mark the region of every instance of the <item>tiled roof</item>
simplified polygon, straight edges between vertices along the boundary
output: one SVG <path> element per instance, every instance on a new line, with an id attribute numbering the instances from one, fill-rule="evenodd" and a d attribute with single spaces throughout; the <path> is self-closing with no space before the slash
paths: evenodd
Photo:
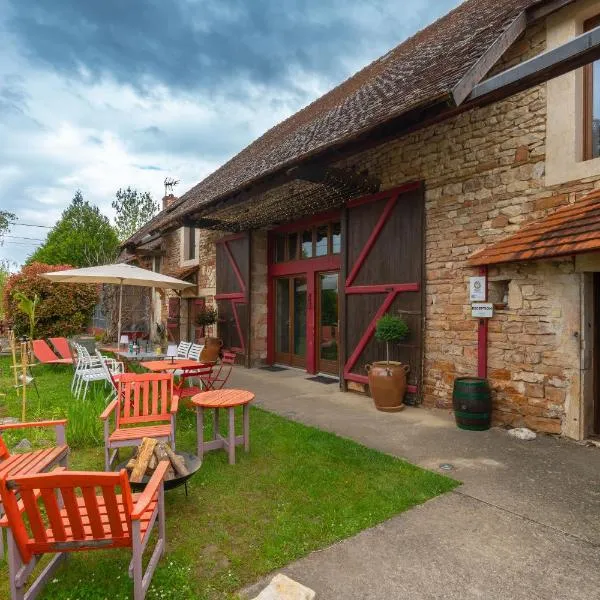
<path id="1" fill-rule="evenodd" d="M 184 280 L 194 274 L 198 272 L 199 268 L 199 265 L 194 265 L 192 266 L 180 267 L 172 269 L 166 272 L 165 275 L 179 279 Z"/>
<path id="2" fill-rule="evenodd" d="M 600 250 L 600 190 L 588 195 L 574 204 L 560 208 L 550 216 L 522 227 L 518 232 L 473 254 L 468 261 L 473 265 L 484 265 L 558 257 Z"/>
<path id="3" fill-rule="evenodd" d="M 290 167 L 333 146 L 342 144 L 414 108 L 450 98 L 451 91 L 462 78 L 506 28 L 522 11 L 540 3 L 540 0 L 466 0 L 457 8 L 402 43 L 305 108 L 271 129 L 186 193 L 130 239 L 128 243 L 139 243 L 146 233 L 159 229 L 210 202 L 227 196 L 281 169 Z"/>

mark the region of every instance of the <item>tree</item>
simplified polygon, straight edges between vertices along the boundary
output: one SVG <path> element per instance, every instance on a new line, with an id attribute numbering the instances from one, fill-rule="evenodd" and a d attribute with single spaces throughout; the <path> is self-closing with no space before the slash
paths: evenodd
<path id="1" fill-rule="evenodd" d="M 98 264 L 114 262 L 117 255 L 118 243 L 117 236 L 107 217 L 101 214 L 99 209 L 83 199 L 81 191 L 77 190 L 70 205 L 63 211 L 62 216 L 49 233 L 45 241 L 27 260 L 27 264 L 38 262 L 55 265 L 60 264 L 68 264 L 78 267 L 94 266 Z"/>
<path id="2" fill-rule="evenodd" d="M 3 239 L 5 234 L 7 234 L 11 226 L 16 222 L 17 218 L 15 214 L 4 210 L 0 210 L 0 245 L 2 245 L 4 240 Z"/>
<path id="3" fill-rule="evenodd" d="M 153 217 L 159 211 L 159 205 L 152 198 L 149 192 L 138 192 L 135 188 L 127 187 L 127 190 L 119 189 L 116 193 L 116 200 L 112 201 L 112 206 L 116 212 L 115 223 L 115 227 L 120 241 L 124 241 L 130 237 Z"/>
<path id="4" fill-rule="evenodd" d="M 30 300 L 38 298 L 34 311 L 35 335 L 41 338 L 57 336 L 70 336 L 83 332 L 89 323 L 99 296 L 98 286 L 94 285 L 56 283 L 39 276 L 43 273 L 68 269 L 71 265 L 50 265 L 39 263 L 34 263 L 23 268 L 20 272 L 9 276 L 4 289 L 4 303 L 8 318 L 14 322 L 16 335 L 30 335 L 31 320 L 28 311 L 29 307 L 24 304 L 20 308 L 23 298 Z"/>

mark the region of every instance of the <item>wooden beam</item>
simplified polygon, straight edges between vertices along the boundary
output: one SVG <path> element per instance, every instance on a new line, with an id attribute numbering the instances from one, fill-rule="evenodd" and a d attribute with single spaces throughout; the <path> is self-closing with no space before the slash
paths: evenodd
<path id="1" fill-rule="evenodd" d="M 533 23 L 548 16 L 566 6 L 573 3 L 576 0 L 553 0 L 555 1 L 545 3 L 541 6 L 534 7 L 527 9 L 527 17 L 529 24 Z"/>
<path id="2" fill-rule="evenodd" d="M 581 67 L 600 58 L 600 26 L 578 36 L 558 47 L 543 53 L 482 82 L 475 87 L 469 97 L 469 101 L 488 102 L 498 100 L 517 93 Z"/>
<path id="3" fill-rule="evenodd" d="M 453 89 L 452 94 L 456 106 L 461 105 L 469 96 L 477 84 L 479 84 L 492 68 L 523 33 L 527 26 L 527 15 L 525 11 L 521 11 L 517 16 L 508 26 L 504 31 L 467 72 Z"/>

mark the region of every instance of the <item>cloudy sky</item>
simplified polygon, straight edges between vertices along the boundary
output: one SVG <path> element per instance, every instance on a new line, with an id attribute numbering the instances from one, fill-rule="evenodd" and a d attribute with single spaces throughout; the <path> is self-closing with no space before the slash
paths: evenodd
<path id="1" fill-rule="evenodd" d="M 265 131 L 456 5 L 461 0 L 0 0 L 0 207 L 16 213 L 21 223 L 52 225 L 78 189 L 112 219 L 110 204 L 116 189 L 130 185 L 161 199 L 166 175 L 182 181 L 175 193 L 181 194 Z M 1 256 L 21 263 L 38 242 L 21 238 L 44 238 L 44 228 L 16 226 L 0 251 Z"/>

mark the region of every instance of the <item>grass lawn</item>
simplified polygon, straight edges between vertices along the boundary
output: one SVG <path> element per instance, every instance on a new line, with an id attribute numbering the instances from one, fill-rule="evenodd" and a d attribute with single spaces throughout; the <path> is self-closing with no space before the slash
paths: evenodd
<path id="1" fill-rule="evenodd" d="M 238 448 L 237 465 L 229 466 L 224 451 L 208 453 L 201 469 L 190 482 L 187 499 L 183 487 L 166 493 L 167 528 L 167 553 L 157 568 L 148 598 L 199 599 L 235 598 L 236 590 L 312 551 L 332 544 L 455 487 L 456 482 L 334 435 L 290 421 L 254 407 L 251 414 L 251 450 L 248 455 Z M 26 420 L 65 416 L 71 418 L 67 438 L 73 447 L 70 468 L 102 470 L 103 462 L 100 422 L 97 416 L 103 406 L 102 392 L 85 401 L 74 401 L 69 392 L 71 373 L 65 368 L 35 367 L 35 372 L 41 399 L 30 389 Z M 131 598 L 132 586 L 127 575 L 128 555 L 127 551 L 98 551 L 73 554 L 53 581 L 46 586 L 43 598 L 78 599 Z M 9 360 L 1 358 L 0 391 L 8 394 L 0 400 L 3 415 L 20 416 L 20 401 L 10 389 Z M 182 408 L 178 417 L 177 442 L 180 450 L 195 451 L 195 418 L 190 410 Z M 33 435 L 28 431 L 16 436 L 5 436 L 11 446 L 24 436 L 37 445 L 51 438 L 49 432 Z M 0 563 L 0 598 L 9 598 L 6 563 Z"/>

